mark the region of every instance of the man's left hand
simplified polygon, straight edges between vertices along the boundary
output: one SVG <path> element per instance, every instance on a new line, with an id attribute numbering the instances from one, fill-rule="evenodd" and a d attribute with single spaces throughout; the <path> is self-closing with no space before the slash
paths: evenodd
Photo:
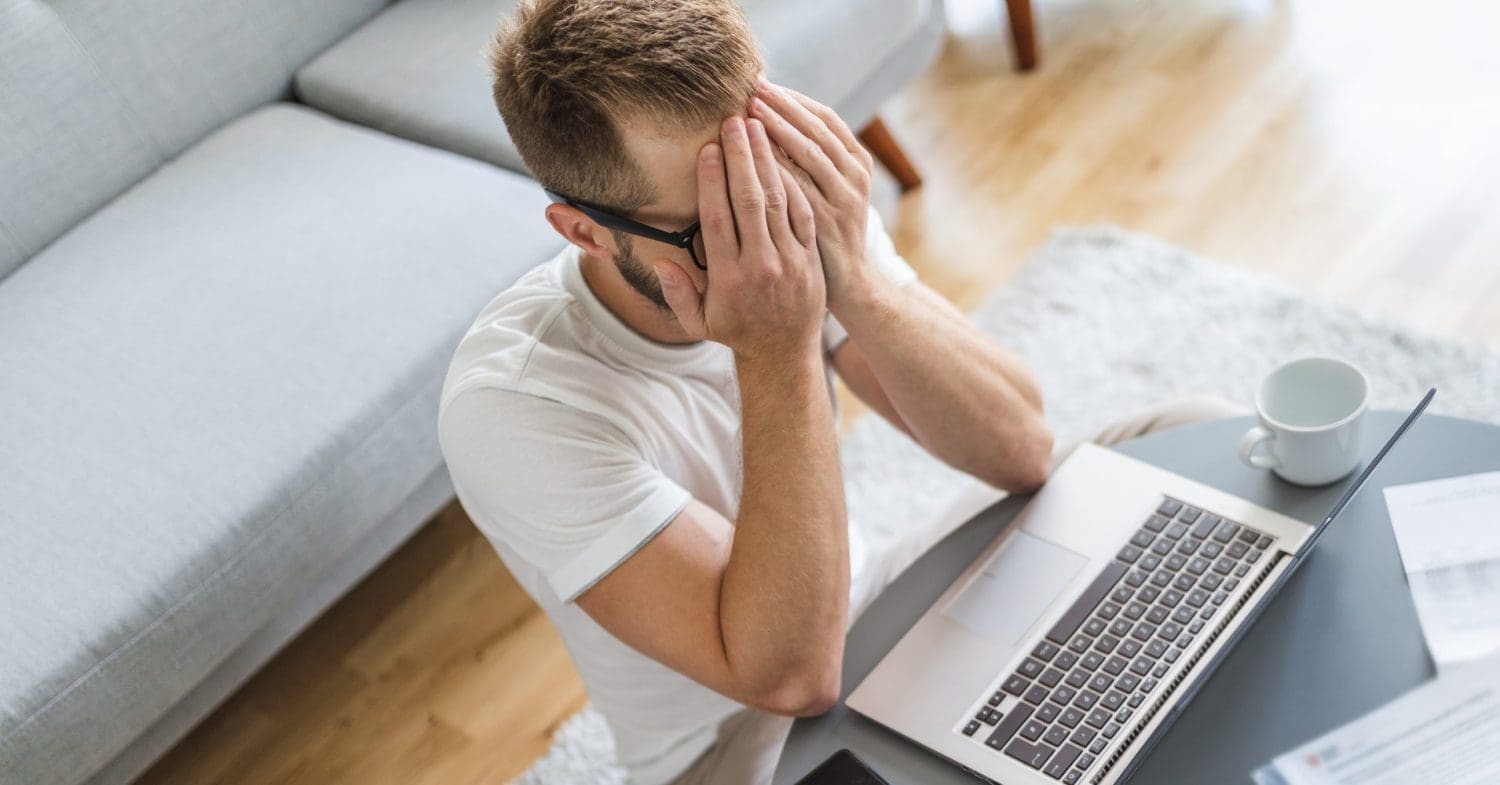
<path id="1" fill-rule="evenodd" d="M 751 104 L 751 114 L 763 123 L 772 141 L 780 148 L 782 162 L 800 184 L 813 209 L 818 243 L 826 278 L 828 307 L 835 312 L 867 283 L 865 257 L 870 185 L 873 162 L 869 153 L 835 111 L 790 89 L 761 80 Z"/>

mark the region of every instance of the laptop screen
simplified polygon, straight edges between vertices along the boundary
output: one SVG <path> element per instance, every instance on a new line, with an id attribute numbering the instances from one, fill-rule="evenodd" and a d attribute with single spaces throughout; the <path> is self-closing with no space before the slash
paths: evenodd
<path id="1" fill-rule="evenodd" d="M 1393 446 L 1424 411 L 1435 396 L 1436 389 L 1431 387 L 1421 400 L 1389 438 L 1379 451 L 1354 481 L 1350 485 L 1326 517 L 1316 528 L 1312 536 L 1306 540 L 1296 556 L 1300 559 L 1308 553 L 1327 527 L 1342 511 L 1358 492 L 1377 466 Z"/>

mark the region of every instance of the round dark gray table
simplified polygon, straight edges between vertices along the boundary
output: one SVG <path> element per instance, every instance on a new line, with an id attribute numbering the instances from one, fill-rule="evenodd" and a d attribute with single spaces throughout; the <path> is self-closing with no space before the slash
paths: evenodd
<path id="1" fill-rule="evenodd" d="M 1418 420 L 1372 475 L 1367 485 L 1326 533 L 1304 565 L 1229 655 L 1130 779 L 1131 785 L 1249 782 L 1251 771 L 1279 754 L 1383 704 L 1432 677 L 1433 671 L 1418 625 L 1381 491 L 1386 486 L 1500 469 L 1500 427 L 1428 413 Z M 915 563 L 870 606 L 849 633 L 843 671 L 845 697 L 986 545 L 1005 529 L 1026 499 L 1005 499 L 960 527 Z M 1114 449 L 1308 522 L 1321 521 L 1345 487 L 1347 480 L 1322 489 L 1303 489 L 1242 465 L 1237 456 L 1238 440 L 1254 422 L 1253 416 L 1191 425 L 1125 442 Z M 839 748 L 849 748 L 893 785 L 973 785 L 974 777 L 841 705 L 827 714 L 794 723 L 774 779 L 775 785 L 791 785 Z M 1381 446 L 1406 413 L 1372 412 L 1366 427 L 1366 461 Z"/>

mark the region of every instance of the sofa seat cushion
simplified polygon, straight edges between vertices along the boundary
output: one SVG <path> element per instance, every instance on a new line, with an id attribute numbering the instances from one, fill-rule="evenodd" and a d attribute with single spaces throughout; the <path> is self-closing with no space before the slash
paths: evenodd
<path id="1" fill-rule="evenodd" d="M 502 19 L 514 9 L 517 0 L 402 0 L 389 7 L 298 71 L 294 85 L 299 99 L 342 118 L 519 171 L 526 171 L 492 103 L 486 52 Z M 941 12 L 929 0 L 747 0 L 742 3 L 760 42 L 771 78 L 837 107 L 889 58 L 922 32 L 930 17 Z M 869 117 L 849 118 L 862 125 Z"/>
<path id="2" fill-rule="evenodd" d="M 38 785 L 79 782 L 127 745 L 442 465 L 436 437 L 436 403 L 450 354 L 475 312 L 523 271 L 556 253 L 559 241 L 539 216 L 546 201 L 533 182 L 491 166 L 347 124 L 294 104 L 271 104 L 218 130 L 79 225 L 0 284 L 0 583 L 7 598 L 0 611 L 0 780 Z"/>

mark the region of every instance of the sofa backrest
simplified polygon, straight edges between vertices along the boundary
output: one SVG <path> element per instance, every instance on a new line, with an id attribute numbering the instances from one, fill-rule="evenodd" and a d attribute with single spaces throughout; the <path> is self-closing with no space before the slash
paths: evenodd
<path id="1" fill-rule="evenodd" d="M 9 274 L 49 242 L 210 131 L 254 107 L 289 95 L 293 71 L 379 10 L 386 0 L 0 0 L 0 279 Z"/>

